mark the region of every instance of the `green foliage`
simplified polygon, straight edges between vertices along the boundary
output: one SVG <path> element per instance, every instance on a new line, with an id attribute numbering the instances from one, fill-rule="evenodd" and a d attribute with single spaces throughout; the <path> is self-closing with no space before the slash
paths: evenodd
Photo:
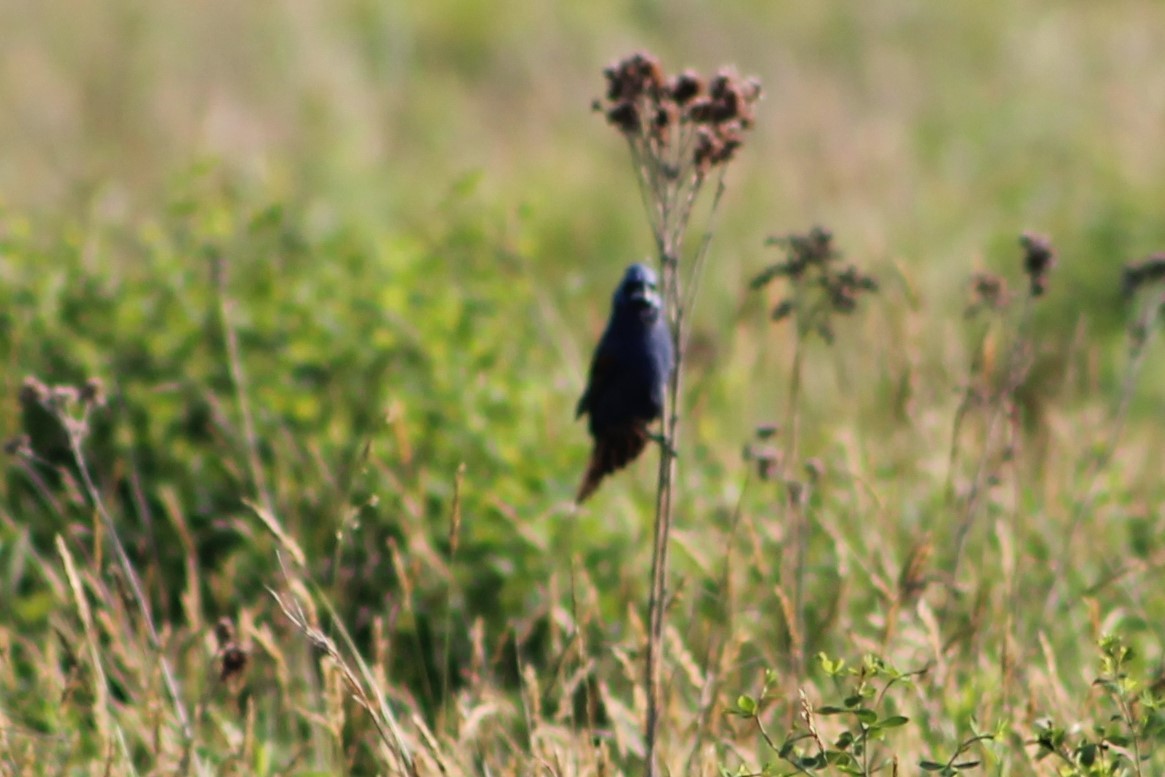
<path id="1" fill-rule="evenodd" d="M 750 696 L 741 695 L 731 713 L 753 721 L 775 757 L 762 765 L 759 773 L 765 775 L 823 774 L 829 773 L 863 775 L 878 773 L 897 763 L 897 757 L 887 757 L 878 747 L 892 730 L 908 725 L 910 719 L 889 709 L 887 693 L 895 684 L 909 684 L 912 675 L 921 673 L 903 673 L 873 655 L 865 655 L 859 665 L 849 666 L 844 659 L 833 659 L 821 652 L 817 657 L 817 663 L 837 694 L 839 703 L 814 706 L 801 691 L 799 722 L 779 744 L 771 737 L 760 720 L 760 701 Z M 925 760 L 920 763 L 924 771 L 942 770 L 947 775 L 978 765 L 977 761 L 955 763 L 953 758 L 947 765 Z M 842 723 L 840 731 L 828 744 L 819 732 L 818 717 L 837 717 Z M 780 678 L 771 669 L 766 675 L 760 700 L 768 698 L 779 688 Z M 754 774 L 742 766 L 735 774 Z"/>
<path id="2" fill-rule="evenodd" d="M 1149 763 L 1156 763 L 1152 755 L 1165 741 L 1165 717 L 1161 716 L 1165 700 L 1157 687 L 1134 674 L 1135 653 L 1132 647 L 1118 635 L 1104 634 L 1099 641 L 1100 671 L 1093 684 L 1104 691 L 1108 707 L 1098 709 L 1096 718 L 1089 726 L 1068 728 L 1058 725 L 1050 718 L 1037 719 L 1035 729 L 1035 740 L 1038 747 L 1037 759 L 1051 758 L 1062 763 L 1061 774 L 1077 777 L 1112 777 L 1144 774 Z"/>

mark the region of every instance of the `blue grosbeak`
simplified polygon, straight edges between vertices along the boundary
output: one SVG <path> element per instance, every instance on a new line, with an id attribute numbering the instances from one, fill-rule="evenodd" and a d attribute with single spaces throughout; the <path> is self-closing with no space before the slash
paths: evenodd
<path id="1" fill-rule="evenodd" d="M 674 364 L 671 334 L 663 313 L 655 272 L 642 263 L 629 266 L 614 295 L 611 316 L 594 354 L 587 387 L 577 405 L 576 418 L 589 413 L 589 430 L 594 442 L 587 469 L 575 499 L 580 504 L 591 495 L 605 476 L 622 468 L 639 456 L 652 438 L 647 426 L 662 415 L 665 388 Z"/>

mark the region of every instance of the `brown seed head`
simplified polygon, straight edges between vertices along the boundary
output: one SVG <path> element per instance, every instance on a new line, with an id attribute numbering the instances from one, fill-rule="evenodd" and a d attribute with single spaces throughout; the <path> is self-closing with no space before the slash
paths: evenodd
<path id="1" fill-rule="evenodd" d="M 770 480 L 779 469 L 782 457 L 782 453 L 776 446 L 760 444 L 751 444 L 744 447 L 744 460 L 756 462 L 758 475 L 763 480 Z"/>
<path id="2" fill-rule="evenodd" d="M 246 669 L 248 662 L 248 652 L 236 643 L 231 643 L 220 652 L 220 680 L 229 681 L 242 675 Z"/>
<path id="3" fill-rule="evenodd" d="M 656 97 L 663 89 L 665 84 L 662 70 L 657 59 L 645 52 L 637 52 L 603 70 L 608 82 L 607 98 L 612 101 L 635 100 L 645 94 Z"/>
<path id="4" fill-rule="evenodd" d="M 607 113 L 607 120 L 625 134 L 635 134 L 639 132 L 640 124 L 639 110 L 634 101 L 625 100 L 615 104 Z"/>
<path id="5" fill-rule="evenodd" d="M 970 300 L 966 313 L 969 317 L 982 310 L 1000 311 L 1006 308 L 1010 301 L 1009 293 L 1005 279 L 1001 276 L 991 273 L 977 273 L 972 276 L 970 284 Z"/>
<path id="6" fill-rule="evenodd" d="M 691 120 L 697 123 L 712 123 L 715 110 L 715 101 L 710 97 L 700 97 L 691 101 L 687 107 L 687 117 Z"/>
<path id="7" fill-rule="evenodd" d="M 248 661 L 248 652 L 235 640 L 235 630 L 231 619 L 224 616 L 216 622 L 214 630 L 215 637 L 218 644 L 218 656 L 221 680 L 228 681 L 240 677 L 247 667 Z"/>
<path id="8" fill-rule="evenodd" d="M 666 145 L 670 136 L 669 129 L 675 124 L 678 113 L 674 104 L 666 100 L 655 107 L 651 125 L 651 135 L 654 140 L 661 145 Z"/>
<path id="9" fill-rule="evenodd" d="M 716 134 L 702 126 L 697 132 L 693 155 L 693 162 L 696 168 L 700 173 L 704 173 L 711 167 L 713 158 L 719 153 L 718 140 Z"/>
<path id="10" fill-rule="evenodd" d="M 689 69 L 673 77 L 669 82 L 667 92 L 677 104 L 683 105 L 700 94 L 703 84 L 699 74 Z"/>
<path id="11" fill-rule="evenodd" d="M 604 112 L 607 120 L 627 138 L 635 155 L 644 155 L 654 162 L 645 168 L 669 181 L 694 181 L 697 190 L 709 170 L 731 160 L 744 141 L 744 131 L 751 127 L 753 120 L 753 104 L 761 94 L 759 84 L 756 80 L 743 81 L 730 70 L 721 70 L 707 86 L 696 72 L 688 69 L 667 79 L 657 59 L 644 52 L 637 52 L 604 69 L 607 85 L 605 100 L 596 100 L 593 107 Z"/>
<path id="12" fill-rule="evenodd" d="M 90 377 L 82 387 L 80 393 L 81 400 L 86 404 L 91 406 L 98 407 L 104 406 L 106 402 L 106 398 L 103 381 L 99 378 L 95 377 Z"/>
<path id="13" fill-rule="evenodd" d="M 1031 232 L 1025 232 L 1020 238 L 1020 244 L 1024 251 L 1024 272 L 1029 276 L 1030 284 L 1030 293 L 1032 297 L 1041 296 L 1046 290 L 1049 273 L 1056 264 L 1056 253 L 1048 238 Z"/>

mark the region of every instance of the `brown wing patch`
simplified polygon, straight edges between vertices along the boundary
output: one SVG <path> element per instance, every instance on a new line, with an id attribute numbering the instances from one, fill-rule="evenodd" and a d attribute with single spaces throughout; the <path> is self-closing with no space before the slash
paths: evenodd
<path id="1" fill-rule="evenodd" d="M 632 422 L 626 426 L 605 430 L 601 436 L 596 438 L 584 477 L 579 487 L 575 502 L 580 504 L 595 492 L 604 477 L 624 467 L 639 456 L 646 447 L 648 440 L 647 424 L 641 422 Z"/>

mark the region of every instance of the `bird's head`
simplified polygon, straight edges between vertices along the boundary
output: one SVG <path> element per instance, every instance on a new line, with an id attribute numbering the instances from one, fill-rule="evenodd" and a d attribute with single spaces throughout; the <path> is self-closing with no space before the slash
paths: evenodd
<path id="1" fill-rule="evenodd" d="M 656 273 L 645 264 L 637 263 L 629 266 L 614 296 L 614 306 L 616 310 L 630 310 L 641 314 L 658 313 L 662 305 L 657 286 L 658 284 Z"/>

